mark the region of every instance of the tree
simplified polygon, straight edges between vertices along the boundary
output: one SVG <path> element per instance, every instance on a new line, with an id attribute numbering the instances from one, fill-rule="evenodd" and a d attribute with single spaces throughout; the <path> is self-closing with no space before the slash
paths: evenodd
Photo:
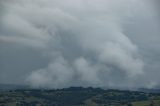
<path id="1" fill-rule="evenodd" d="M 156 106 L 154 104 L 154 100 L 153 102 L 152 100 L 149 106 Z"/>
<path id="2" fill-rule="evenodd" d="M 134 106 L 130 103 L 128 103 L 127 106 Z"/>

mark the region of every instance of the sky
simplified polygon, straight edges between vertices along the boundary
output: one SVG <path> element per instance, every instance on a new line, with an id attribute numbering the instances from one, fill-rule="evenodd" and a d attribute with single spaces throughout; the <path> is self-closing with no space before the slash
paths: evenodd
<path id="1" fill-rule="evenodd" d="M 113 88 L 124 89 L 132 89 L 145 87 L 146 88 L 155 88 L 160 87 L 160 40 L 160 20 L 159 6 L 160 4 L 158 0 L 1 0 L 0 3 L 0 83 L 28 85 L 35 88 L 61 88 L 73 86 Z"/>

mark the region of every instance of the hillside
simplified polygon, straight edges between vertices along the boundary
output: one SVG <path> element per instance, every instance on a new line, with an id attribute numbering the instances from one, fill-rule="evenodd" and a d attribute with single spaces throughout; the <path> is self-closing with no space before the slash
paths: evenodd
<path id="1" fill-rule="evenodd" d="M 160 106 L 160 94 L 152 93 L 148 93 L 133 91 L 110 90 L 105 90 L 98 88 L 92 88 L 72 87 L 71 88 L 52 90 L 39 90 L 35 89 L 21 90 L 1 91 L 0 94 L 0 106 L 47 106 Z"/>

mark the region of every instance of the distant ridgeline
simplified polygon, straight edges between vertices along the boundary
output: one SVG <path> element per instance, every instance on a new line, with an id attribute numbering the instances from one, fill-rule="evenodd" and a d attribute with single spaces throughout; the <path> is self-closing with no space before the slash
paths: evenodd
<path id="1" fill-rule="evenodd" d="M 95 88 L 89 87 L 90 88 L 76 87 L 71 87 L 69 88 L 60 89 L 52 90 L 32 89 L 22 89 L 1 91 L 0 94 L 0 106 L 160 106 L 160 94 L 158 93 L 149 93 L 140 91 L 136 91 L 112 90 L 113 89 L 108 90 L 104 90 L 99 88 Z"/>
<path id="2" fill-rule="evenodd" d="M 160 89 L 151 89 L 141 88 L 137 90 L 140 91 L 148 93 L 160 93 Z"/>

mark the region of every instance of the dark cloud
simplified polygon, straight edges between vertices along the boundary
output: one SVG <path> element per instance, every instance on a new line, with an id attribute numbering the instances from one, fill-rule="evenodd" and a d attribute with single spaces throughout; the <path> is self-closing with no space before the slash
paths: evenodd
<path id="1" fill-rule="evenodd" d="M 63 0 L 62 1 L 50 0 L 29 0 L 27 1 L 23 0 L 1 1 L 2 7 L 5 12 L 1 12 L 0 25 L 0 38 L 1 50 L 0 55 L 1 59 L 0 64 L 1 69 L 0 73 L 1 83 L 24 83 L 29 84 L 34 87 L 60 88 L 72 86 L 86 86 L 124 88 L 153 87 L 159 85 L 158 78 L 160 74 L 157 70 L 160 69 L 159 64 L 159 46 L 158 46 L 160 39 L 159 34 L 160 34 L 158 21 L 158 13 L 150 0 L 146 1 L 130 0 L 76 0 L 78 1 L 71 0 L 67 1 Z M 150 78 L 145 79 L 146 76 Z"/>

